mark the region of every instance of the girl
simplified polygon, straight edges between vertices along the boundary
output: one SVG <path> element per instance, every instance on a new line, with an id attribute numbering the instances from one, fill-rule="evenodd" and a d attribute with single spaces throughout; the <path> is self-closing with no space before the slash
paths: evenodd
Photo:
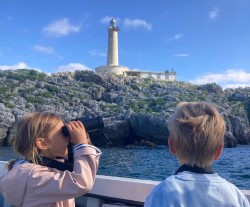
<path id="1" fill-rule="evenodd" d="M 65 136 L 62 131 L 65 124 L 63 122 L 60 117 L 52 113 L 45 112 L 43 113 L 30 113 L 18 122 L 16 136 L 13 141 L 13 148 L 26 159 L 18 159 L 14 161 L 10 161 L 8 167 L 9 171 L 0 178 L 0 191 L 9 203 L 15 206 L 30 207 L 46 207 L 50 206 L 57 207 L 70 207 L 75 206 L 74 198 L 87 193 L 93 186 L 98 166 L 99 159 L 101 152 L 98 148 L 88 144 L 89 140 L 84 127 L 80 121 L 72 121 L 65 125 L 68 129 L 70 136 Z M 67 154 L 67 147 L 69 140 L 74 144 L 74 163 L 72 171 L 66 170 L 60 170 L 41 165 L 43 158 L 54 160 L 58 157 L 65 157 Z"/>

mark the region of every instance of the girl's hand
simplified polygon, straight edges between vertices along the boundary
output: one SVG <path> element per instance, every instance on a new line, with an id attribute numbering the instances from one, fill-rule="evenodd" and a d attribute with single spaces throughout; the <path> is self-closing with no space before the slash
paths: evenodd
<path id="1" fill-rule="evenodd" d="M 84 127 L 81 121 L 77 120 L 78 121 L 72 121 L 66 124 L 67 127 L 70 134 L 72 144 L 88 144 L 89 140 L 88 141 L 88 136 Z"/>

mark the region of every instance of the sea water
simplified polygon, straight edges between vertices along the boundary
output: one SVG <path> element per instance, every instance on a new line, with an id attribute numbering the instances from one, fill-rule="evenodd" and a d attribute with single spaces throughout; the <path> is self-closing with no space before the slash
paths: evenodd
<path id="1" fill-rule="evenodd" d="M 166 146 L 154 148 L 142 147 L 130 147 L 116 148 L 109 147 L 101 148 L 102 154 L 99 167 L 98 174 L 103 175 L 134 178 L 160 181 L 165 179 L 166 177 L 174 174 L 178 167 L 178 163 L 175 156 L 170 154 Z M 250 145 L 245 146 L 239 146 L 235 148 L 225 148 L 220 159 L 213 164 L 213 170 L 234 184 L 241 189 L 245 189 L 250 190 Z M 0 160 L 6 161 L 18 156 L 12 151 L 10 147 L 0 147 Z"/>

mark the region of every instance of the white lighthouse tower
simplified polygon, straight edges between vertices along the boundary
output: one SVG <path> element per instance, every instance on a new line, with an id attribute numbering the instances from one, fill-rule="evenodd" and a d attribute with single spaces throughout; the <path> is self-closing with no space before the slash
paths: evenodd
<path id="1" fill-rule="evenodd" d="M 105 66 L 100 66 L 95 69 L 97 73 L 113 73 L 119 75 L 125 75 L 126 71 L 129 71 L 129 68 L 123 66 L 119 66 L 118 63 L 118 37 L 119 27 L 116 26 L 116 22 L 114 18 L 112 18 L 110 22 L 110 24 L 108 28 L 108 46 L 107 61 L 107 65 Z"/>
<path id="2" fill-rule="evenodd" d="M 119 29 L 116 25 L 116 22 L 113 17 L 110 22 L 110 25 L 108 29 L 108 52 L 107 61 L 107 65 L 118 65 L 118 35 Z"/>

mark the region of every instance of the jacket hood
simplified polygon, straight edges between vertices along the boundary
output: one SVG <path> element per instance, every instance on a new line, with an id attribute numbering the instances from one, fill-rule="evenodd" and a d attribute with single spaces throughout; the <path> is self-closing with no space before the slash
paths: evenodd
<path id="1" fill-rule="evenodd" d="M 28 172 L 23 172 L 29 170 L 27 169 L 23 168 L 20 174 L 20 168 L 24 167 L 21 165 L 20 165 L 16 167 L 15 167 L 8 172 L 7 172 L 0 177 L 0 192 L 8 202 L 15 206 L 21 206 L 23 202 L 25 192 L 27 183 L 28 176 L 26 175 L 30 173 Z M 22 165 L 27 165 L 28 164 L 24 164 Z"/>

